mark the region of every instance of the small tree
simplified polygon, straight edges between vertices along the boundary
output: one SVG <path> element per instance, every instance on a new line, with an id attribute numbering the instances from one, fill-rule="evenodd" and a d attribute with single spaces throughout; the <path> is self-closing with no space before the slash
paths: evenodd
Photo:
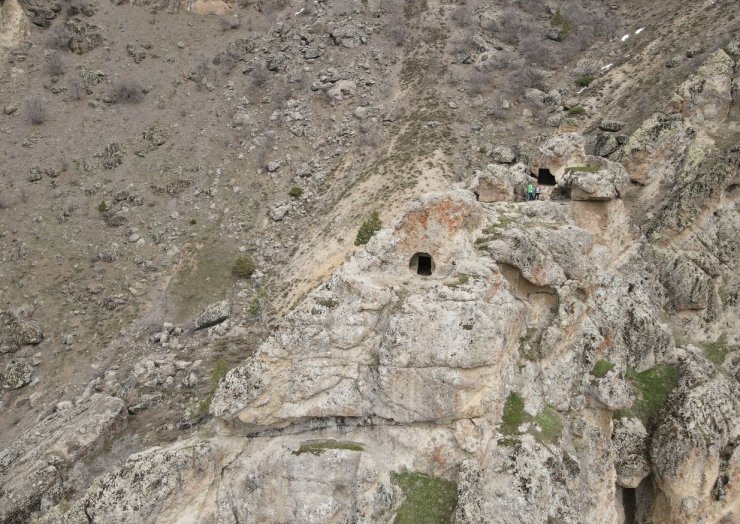
<path id="1" fill-rule="evenodd" d="M 292 198 L 298 199 L 302 196 L 303 192 L 302 188 L 298 186 L 293 186 L 289 192 L 289 196 L 294 197 Z"/>
<path id="2" fill-rule="evenodd" d="M 247 255 L 239 255 L 235 260 L 232 266 L 232 273 L 240 278 L 248 278 L 252 275 L 256 268 L 255 263 L 252 258 Z"/>
<path id="3" fill-rule="evenodd" d="M 354 244 L 357 246 L 367 244 L 375 233 L 382 228 L 382 223 L 380 219 L 378 211 L 373 211 L 367 219 L 362 224 L 358 231 Z"/>

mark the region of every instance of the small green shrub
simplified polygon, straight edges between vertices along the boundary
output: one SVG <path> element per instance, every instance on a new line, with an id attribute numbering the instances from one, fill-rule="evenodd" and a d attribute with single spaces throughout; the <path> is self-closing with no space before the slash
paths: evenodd
<path id="1" fill-rule="evenodd" d="M 404 499 L 394 521 L 395 524 L 438 524 L 454 522 L 454 514 L 457 504 L 457 484 L 445 479 L 432 477 L 419 472 L 402 472 L 390 474 L 392 482 L 400 487 L 404 494 Z"/>
<path id="2" fill-rule="evenodd" d="M 580 115 L 585 113 L 585 108 L 581 107 L 583 106 L 578 105 L 578 106 L 571 107 L 568 111 L 568 114 L 572 116 Z"/>
<path id="3" fill-rule="evenodd" d="M 607 360 L 602 359 L 596 362 L 593 368 L 590 373 L 597 378 L 602 378 L 606 376 L 608 372 L 614 368 L 616 365 Z"/>
<path id="4" fill-rule="evenodd" d="M 551 20 L 551 25 L 559 29 L 562 37 L 567 36 L 572 30 L 572 25 L 562 13 L 559 8 L 557 9 Z"/>
<path id="5" fill-rule="evenodd" d="M 206 418 L 214 395 L 221 381 L 226 375 L 230 369 L 227 362 L 223 358 L 219 358 L 216 362 L 210 376 L 211 384 L 209 391 L 205 398 L 199 402 L 196 409 L 192 414 L 192 418 L 197 422 L 199 422 Z"/>
<path id="6" fill-rule="evenodd" d="M 197 224 L 197 220 L 194 218 L 193 217 L 190 221 L 191 226 L 192 225 L 196 225 Z"/>
<path id="7" fill-rule="evenodd" d="M 357 246 L 367 244 L 375 233 L 382 228 L 382 223 L 380 219 L 378 211 L 373 211 L 369 217 L 364 221 L 358 231 L 354 244 Z"/>
<path id="8" fill-rule="evenodd" d="M 295 186 L 290 189 L 289 193 L 288 193 L 290 197 L 297 199 L 299 199 L 302 195 L 304 191 L 302 187 L 296 186 Z"/>
<path id="9" fill-rule="evenodd" d="M 248 306 L 247 310 L 250 316 L 266 325 L 269 319 L 268 312 L 268 307 L 269 303 L 267 290 L 263 287 L 253 296 Z"/>
<path id="10" fill-rule="evenodd" d="M 105 201 L 101 201 L 97 208 L 100 213 L 106 213 L 108 210 L 109 209 Z"/>
<path id="11" fill-rule="evenodd" d="M 255 263 L 252 258 L 247 255 L 239 255 L 235 260 L 232 266 L 232 273 L 240 278 L 248 278 L 252 275 L 256 268 Z"/>
<path id="12" fill-rule="evenodd" d="M 575 81 L 578 86 L 582 87 L 586 87 L 590 85 L 593 81 L 595 78 L 593 75 L 589 74 L 585 74 L 580 76 Z"/>

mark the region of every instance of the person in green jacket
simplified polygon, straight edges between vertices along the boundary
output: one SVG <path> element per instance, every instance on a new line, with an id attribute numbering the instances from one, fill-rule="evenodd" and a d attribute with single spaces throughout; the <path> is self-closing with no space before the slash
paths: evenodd
<path id="1" fill-rule="evenodd" d="M 533 201 L 535 197 L 535 192 L 534 187 L 530 182 L 527 187 L 527 201 Z"/>

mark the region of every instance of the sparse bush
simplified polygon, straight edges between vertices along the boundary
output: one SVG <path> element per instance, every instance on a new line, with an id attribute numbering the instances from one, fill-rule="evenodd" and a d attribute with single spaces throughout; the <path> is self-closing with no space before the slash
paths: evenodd
<path id="1" fill-rule="evenodd" d="M 250 256 L 246 255 L 239 255 L 235 260 L 232 266 L 232 273 L 240 278 L 248 278 L 252 275 L 256 268 L 255 262 Z"/>
<path id="2" fill-rule="evenodd" d="M 255 319 L 259 320 L 265 327 L 268 323 L 269 317 L 269 298 L 265 288 L 261 288 L 252 298 L 247 309 L 249 314 Z"/>
<path id="3" fill-rule="evenodd" d="M 226 375 L 230 369 L 228 363 L 223 358 L 219 358 L 216 362 L 210 377 L 211 385 L 208 393 L 204 399 L 199 402 L 196 410 L 192 414 L 192 418 L 195 419 L 195 424 L 205 419 L 208 414 L 213 397 L 221 381 Z"/>
<path id="4" fill-rule="evenodd" d="M 589 86 L 594 79 L 594 76 L 590 74 L 586 74 L 579 76 L 575 81 L 578 86 L 585 87 Z"/>
<path id="5" fill-rule="evenodd" d="M 551 46 L 554 45 L 538 36 L 531 35 L 521 40 L 519 48 L 520 52 L 529 63 L 541 67 L 552 69 L 556 67 L 559 61 Z"/>
<path id="6" fill-rule="evenodd" d="M 509 84 L 512 89 L 521 91 L 524 88 L 535 88 L 543 91 L 547 91 L 547 86 L 544 80 L 544 75 L 536 69 L 529 66 L 526 66 L 521 69 L 511 74 L 509 78 Z"/>
<path id="7" fill-rule="evenodd" d="M 60 25 L 53 28 L 51 32 L 49 42 L 49 46 L 54 49 L 68 49 L 71 39 L 71 35 L 68 29 L 64 25 Z"/>
<path id="8" fill-rule="evenodd" d="M 54 52 L 47 57 L 47 61 L 49 73 L 53 76 L 61 76 L 66 71 L 66 67 L 63 59 L 59 52 Z"/>
<path id="9" fill-rule="evenodd" d="M 501 40 L 512 45 L 518 43 L 521 35 L 526 29 L 520 17 L 513 13 L 509 12 L 502 17 L 502 18 L 495 28 L 495 30 Z"/>
<path id="10" fill-rule="evenodd" d="M 573 30 L 572 26 L 569 20 L 563 14 L 560 9 L 556 9 L 556 10 L 551 20 L 551 25 L 555 27 L 559 30 L 561 36 L 564 38 Z"/>
<path id="11" fill-rule="evenodd" d="M 219 23 L 222 31 L 226 31 L 238 29 L 241 25 L 241 18 L 238 16 L 223 15 L 219 17 Z"/>
<path id="12" fill-rule="evenodd" d="M 113 82 L 111 89 L 111 96 L 115 102 L 128 103 L 139 103 L 143 98 L 143 91 L 141 86 L 136 81 L 128 79 L 118 80 Z"/>
<path id="13" fill-rule="evenodd" d="M 102 201 L 101 201 L 97 208 L 100 213 L 102 214 L 106 213 L 109 209 L 108 206 L 104 200 Z"/>
<path id="14" fill-rule="evenodd" d="M 41 100 L 37 98 L 32 98 L 25 101 L 26 112 L 30 123 L 34 125 L 39 125 L 45 122 L 47 118 L 47 112 L 45 103 Z"/>
<path id="15" fill-rule="evenodd" d="M 580 115 L 585 113 L 585 108 L 579 105 L 571 107 L 568 111 L 568 115 L 575 116 Z"/>
<path id="16" fill-rule="evenodd" d="M 382 228 L 382 223 L 380 219 L 378 211 L 373 211 L 367 219 L 362 224 L 358 231 L 354 244 L 357 246 L 367 244 L 375 233 Z"/>
<path id="17" fill-rule="evenodd" d="M 288 194 L 293 198 L 298 199 L 302 196 L 304 189 L 298 186 L 293 186 L 290 190 Z"/>

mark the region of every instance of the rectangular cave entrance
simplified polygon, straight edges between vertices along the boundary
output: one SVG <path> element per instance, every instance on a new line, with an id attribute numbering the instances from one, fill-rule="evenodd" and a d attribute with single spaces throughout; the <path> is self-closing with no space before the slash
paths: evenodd
<path id="1" fill-rule="evenodd" d="M 432 256 L 428 253 L 418 252 L 412 256 L 409 265 L 410 270 L 422 276 L 432 276 L 434 269 L 434 264 Z"/>
<path id="2" fill-rule="evenodd" d="M 432 273 L 432 257 L 428 255 L 423 255 L 419 255 L 418 261 L 417 274 L 425 276 L 430 276 Z"/>
<path id="3" fill-rule="evenodd" d="M 550 170 L 546 168 L 539 168 L 537 178 L 538 184 L 549 186 L 553 186 L 557 184 L 556 183 L 555 177 L 551 174 Z"/>

